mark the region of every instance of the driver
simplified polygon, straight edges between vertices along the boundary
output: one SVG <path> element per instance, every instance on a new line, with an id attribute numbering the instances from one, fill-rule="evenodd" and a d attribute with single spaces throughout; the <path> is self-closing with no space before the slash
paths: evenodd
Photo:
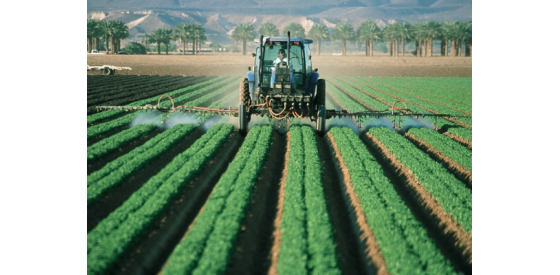
<path id="1" fill-rule="evenodd" d="M 282 62 L 287 62 L 286 53 L 285 55 L 285 50 L 281 48 L 278 52 L 278 58 L 275 59 L 273 63 L 274 67 L 275 66 Z"/>

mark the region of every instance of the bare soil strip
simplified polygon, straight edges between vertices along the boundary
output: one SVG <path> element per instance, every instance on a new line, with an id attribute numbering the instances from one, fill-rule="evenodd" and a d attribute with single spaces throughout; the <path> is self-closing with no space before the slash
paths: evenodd
<path id="1" fill-rule="evenodd" d="M 316 136 L 319 154 L 322 164 L 322 174 L 323 188 L 328 211 L 332 226 L 334 239 L 336 246 L 338 264 L 343 274 L 367 274 L 369 268 L 369 273 L 373 273 L 373 266 L 368 266 L 368 259 L 365 253 L 365 245 L 360 238 L 360 231 L 357 222 L 350 200 L 344 191 L 344 177 L 341 169 L 336 162 L 334 150 L 329 145 L 326 137 L 320 137 Z"/>
<path id="2" fill-rule="evenodd" d="M 268 270 L 271 264 L 271 258 L 269 254 L 273 245 L 273 235 L 275 231 L 275 219 L 277 218 L 276 211 L 279 200 L 283 200 L 283 196 L 279 197 L 279 191 L 285 170 L 287 170 L 287 163 L 285 151 L 288 146 L 289 139 L 288 135 L 282 135 L 275 131 L 272 133 L 271 143 L 262 170 L 255 184 L 251 198 L 251 202 L 247 210 L 242 226 L 238 234 L 233 254 L 230 260 L 226 274 L 265 274 Z"/>
<path id="3" fill-rule="evenodd" d="M 403 198 L 408 198 L 415 207 L 410 208 L 420 210 L 423 216 L 426 216 L 428 219 L 439 232 L 431 234 L 439 235 L 443 238 L 435 238 L 436 240 L 443 239 L 452 250 L 453 254 L 450 259 L 454 264 L 458 264 L 461 270 L 472 270 L 472 235 L 465 231 L 453 217 L 448 213 L 444 211 L 438 201 L 421 185 L 419 181 L 410 170 L 406 167 L 374 136 L 367 132 L 362 138 L 368 146 L 372 147 L 375 154 L 376 158 L 380 159 L 385 168 L 393 173 L 398 180 L 400 185 L 398 189 L 404 190 Z M 429 226 L 428 230 L 432 231 Z"/>
<path id="4" fill-rule="evenodd" d="M 396 96 L 382 91 L 372 86 L 368 85 L 365 85 L 368 87 L 373 89 L 377 91 L 396 98 L 397 100 L 405 102 L 408 104 L 411 104 L 416 106 L 433 113 L 438 114 L 440 113 L 415 103 L 408 101 Z M 450 118 L 445 118 L 444 116 L 444 120 L 445 119 L 467 129 L 472 129 L 472 127 L 461 122 Z"/>
<path id="5" fill-rule="evenodd" d="M 212 159 L 206 164 L 204 169 L 180 192 L 169 208 L 162 213 L 160 221 L 149 228 L 146 236 L 142 238 L 130 251 L 126 253 L 117 265 L 115 272 L 121 274 L 155 274 L 160 271 L 162 267 L 173 250 L 183 237 L 185 233 L 201 210 L 219 179 L 235 156 L 243 142 L 243 138 L 237 131 L 233 131 L 228 138 L 228 139 Z"/>
<path id="6" fill-rule="evenodd" d="M 472 190 L 472 171 L 470 171 L 465 168 L 432 146 L 428 143 L 422 140 L 407 132 L 403 135 L 411 141 L 418 147 L 432 157 L 432 158 L 441 163 L 448 169 L 448 171 L 454 175 L 464 183 L 468 187 Z"/>
<path id="7" fill-rule="evenodd" d="M 88 176 L 92 173 L 100 169 L 110 162 L 118 158 L 119 157 L 128 153 L 137 147 L 141 146 L 150 139 L 158 134 L 163 132 L 163 130 L 157 129 L 151 131 L 145 135 L 130 141 L 125 145 L 112 152 L 105 155 L 95 160 L 87 162 L 87 174 Z"/>
<path id="8" fill-rule="evenodd" d="M 448 132 L 441 133 L 451 138 L 456 141 L 465 146 L 469 149 L 472 150 L 472 142 L 468 140 L 458 136 L 452 134 Z"/>
<path id="9" fill-rule="evenodd" d="M 187 149 L 199 138 L 205 133 L 201 128 L 194 130 L 194 131 L 176 143 L 177 144 L 145 166 L 139 171 L 134 173 L 103 196 L 96 202 L 89 206 L 87 210 L 87 230 L 88 232 L 94 228 L 100 221 L 107 217 L 110 213 L 116 209 L 153 176 L 159 172 L 179 154 L 183 152 Z"/>
<path id="10" fill-rule="evenodd" d="M 409 95 L 419 99 L 422 100 L 435 104 L 449 108 L 463 113 L 468 115 L 472 115 L 472 113 L 449 106 L 441 103 L 435 102 L 425 98 L 418 96 L 414 94 L 399 90 L 393 87 L 387 86 L 383 84 L 379 84 L 389 89 Z"/>
<path id="11" fill-rule="evenodd" d="M 361 203 L 353 188 L 349 172 L 346 166 L 339 149 L 333 137 L 330 133 L 327 133 L 327 137 L 329 144 L 333 149 L 338 164 L 343 174 L 343 178 L 346 194 L 349 198 L 352 207 L 352 211 L 356 216 L 356 221 L 360 229 L 361 234 L 360 238 L 365 241 L 366 247 L 365 252 L 368 258 L 372 263 L 375 270 L 375 274 L 389 274 L 386 266 L 386 262 L 381 252 L 380 247 L 371 229 L 367 223 L 366 217 L 361 207 Z"/>
<path id="12" fill-rule="evenodd" d="M 376 109 L 368 105 L 362 101 L 360 100 L 355 96 L 350 93 L 346 92 L 343 88 L 338 85 L 335 84 L 330 81 L 327 80 L 327 82 L 328 82 L 339 89 L 341 91 L 348 96 L 361 105 L 365 108 L 371 111 L 376 111 Z"/>
<path id="13" fill-rule="evenodd" d="M 268 275 L 278 275 L 277 269 L 282 235 L 281 224 L 283 213 L 283 209 L 285 192 L 285 188 L 286 180 L 288 173 L 288 168 L 290 148 L 290 135 L 289 131 L 286 135 L 286 151 L 284 157 L 284 162 L 283 166 L 282 175 L 280 179 L 280 185 L 278 197 L 277 209 L 276 216 L 274 222 L 273 243 L 272 247 L 268 256 L 270 259 L 270 266 L 268 270 Z"/>

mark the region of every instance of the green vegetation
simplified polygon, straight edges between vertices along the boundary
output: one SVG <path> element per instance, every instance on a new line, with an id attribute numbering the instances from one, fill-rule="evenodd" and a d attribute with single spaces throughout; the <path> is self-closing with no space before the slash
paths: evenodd
<path id="1" fill-rule="evenodd" d="M 247 40 L 251 40 L 255 38 L 256 36 L 255 31 L 253 27 L 250 23 L 242 23 L 237 26 L 234 30 L 232 36 L 232 40 L 236 42 L 241 41 L 242 41 L 243 55 L 246 55 L 246 45 Z"/>
<path id="2" fill-rule="evenodd" d="M 157 126 L 153 124 L 146 124 L 142 125 L 138 125 L 129 129 L 123 131 L 119 133 L 108 138 L 102 140 L 92 145 L 87 148 L 87 160 L 89 161 L 97 159 L 119 148 L 136 139 L 149 133 L 157 128 Z"/>
<path id="3" fill-rule="evenodd" d="M 291 126 L 290 131 L 290 148 L 287 180 L 286 178 L 283 212 L 281 225 L 282 233 L 282 241 L 279 254 L 278 265 L 278 274 L 341 274 L 337 264 L 336 249 L 333 238 L 333 232 L 330 222 L 323 190 L 322 175 L 322 168 L 316 143 L 314 130 L 307 126 Z"/>
<path id="4" fill-rule="evenodd" d="M 460 144 L 448 137 L 430 129 L 424 128 L 420 128 L 418 129 L 414 128 L 407 130 L 410 134 L 428 143 L 436 149 L 456 162 L 467 170 L 472 171 L 472 151 L 466 148 Z"/>
<path id="5" fill-rule="evenodd" d="M 467 232 L 472 233 L 472 191 L 468 188 L 451 174 L 439 163 L 433 160 L 426 154 L 416 147 L 408 140 L 394 131 L 384 127 L 369 128 L 369 133 L 374 135 L 378 140 L 384 144 L 391 153 L 406 167 L 410 169 L 429 193 L 433 195 L 445 211 L 449 213 Z"/>
<path id="6" fill-rule="evenodd" d="M 107 273 L 111 265 L 143 235 L 147 233 L 146 229 L 152 224 L 180 192 L 185 185 L 196 175 L 215 154 L 233 130 L 233 125 L 218 125 L 213 127 L 193 144 L 189 149 L 179 155 L 155 176 L 150 179 L 126 201 L 93 229 L 87 236 L 87 274 L 98 274 Z M 186 126 L 174 126 L 178 128 L 183 128 Z"/>
<path id="7" fill-rule="evenodd" d="M 181 243 L 177 245 L 169 258 L 168 264 L 162 274 L 220 274 L 225 272 L 246 210 L 250 202 L 250 198 L 255 182 L 264 162 L 265 157 L 269 147 L 273 129 L 269 126 L 255 126 L 250 131 L 234 159 L 219 180 L 205 205 L 203 210 L 197 217 L 191 229 Z"/>
<path id="8" fill-rule="evenodd" d="M 197 127 L 193 125 L 177 125 L 168 130 L 159 134 L 141 146 L 107 164 L 101 169 L 93 173 L 87 177 L 87 201 L 88 205 L 96 201 L 107 191 L 123 181 L 126 177 L 139 170 L 155 158 L 165 152 L 177 142 L 190 133 Z"/>
<path id="9" fill-rule="evenodd" d="M 330 130 L 342 155 L 344 161 L 350 173 L 352 184 L 361 204 L 369 226 L 372 230 L 379 245 L 386 262 L 389 273 L 394 274 L 447 274 L 454 273 L 453 267 L 440 251 L 423 226 L 414 216 L 395 189 L 393 185 L 388 178 L 384 176 L 384 172 L 381 166 L 369 152 L 357 135 L 349 128 L 343 128 L 335 127 Z"/>

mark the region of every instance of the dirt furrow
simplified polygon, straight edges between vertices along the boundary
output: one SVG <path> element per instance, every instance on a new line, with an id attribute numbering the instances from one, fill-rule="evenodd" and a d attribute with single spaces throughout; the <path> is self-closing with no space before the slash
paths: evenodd
<path id="1" fill-rule="evenodd" d="M 360 233 L 356 218 L 350 200 L 344 191 L 344 177 L 342 171 L 335 158 L 335 153 L 328 143 L 328 137 L 322 137 L 316 136 L 316 140 L 321 161 L 322 171 L 323 189 L 327 206 L 327 210 L 331 221 L 334 240 L 336 245 L 337 257 L 339 266 L 343 274 L 364 274 L 368 273 L 368 260 L 365 253 L 365 246 L 360 238 Z M 372 272 L 372 265 L 369 268 Z"/>
<path id="2" fill-rule="evenodd" d="M 448 170 L 448 171 L 454 175 L 460 180 L 468 187 L 472 189 L 472 172 L 466 169 L 450 158 L 432 146 L 428 143 L 407 132 L 403 135 L 412 142 L 418 147 L 429 155 L 438 162 L 443 164 Z"/>
<path id="3" fill-rule="evenodd" d="M 267 273 L 270 275 L 278 275 L 277 270 L 281 240 L 282 235 L 281 224 L 283 213 L 283 209 L 285 192 L 285 188 L 286 180 L 288 173 L 288 169 L 290 146 L 290 135 L 289 131 L 286 135 L 286 151 L 284 155 L 284 159 L 282 172 L 280 180 L 280 185 L 278 193 L 278 198 L 276 210 L 276 216 L 274 221 L 273 244 L 270 250 L 269 256 L 270 260 L 270 266 Z"/>
<path id="4" fill-rule="evenodd" d="M 173 250 L 183 237 L 206 202 L 214 187 L 233 159 L 238 151 L 243 141 L 243 137 L 236 131 L 233 131 L 217 153 L 211 159 L 194 179 L 185 186 L 167 209 L 161 214 L 159 222 L 151 226 L 148 230 L 149 233 L 138 242 L 129 252 L 125 253 L 115 269 L 115 273 L 124 274 L 155 274 L 160 271 L 162 267 Z"/>
<path id="5" fill-rule="evenodd" d="M 333 137 L 330 133 L 327 133 L 327 139 L 330 146 L 333 150 L 337 163 L 341 170 L 343 175 L 343 180 L 345 192 L 349 200 L 352 207 L 352 213 L 354 213 L 356 217 L 356 223 L 359 227 L 360 237 L 363 241 L 365 245 L 365 252 L 368 259 L 373 265 L 373 273 L 378 274 L 389 274 L 386 266 L 386 262 L 383 256 L 379 245 L 372 231 L 367 222 L 366 216 L 361 207 L 361 204 L 359 199 L 353 188 L 348 168 L 346 166 L 339 149 Z"/>
<path id="6" fill-rule="evenodd" d="M 382 165 L 398 179 L 399 184 L 398 189 L 406 191 L 402 195 L 404 199 L 409 201 L 414 207 L 412 208 L 420 211 L 421 215 L 426 217 L 431 224 L 428 228 L 431 234 L 437 236 L 433 239 L 440 240 L 444 240 L 446 248 L 451 251 L 450 260 L 462 270 L 467 271 L 472 270 L 472 235 L 467 232 L 450 214 L 444 211 L 439 203 L 420 183 L 416 176 L 395 157 L 376 137 L 367 132 L 362 138 L 366 144 L 372 148 L 376 158 L 381 160 Z M 429 228 L 436 228 L 438 232 L 435 232 Z"/>
<path id="7" fill-rule="evenodd" d="M 284 174 L 284 170 L 287 170 L 287 157 L 286 148 L 289 148 L 289 133 L 283 136 L 274 130 L 270 143 L 271 144 L 263 164 L 263 168 L 255 184 L 251 198 L 251 201 L 247 209 L 240 231 L 237 236 L 237 240 L 234 247 L 234 251 L 228 266 L 227 274 L 265 274 L 269 269 L 271 265 L 271 256 L 269 252 L 274 245 L 275 221 L 278 216 L 276 212 L 281 200 L 283 204 L 283 188 L 280 194 L 280 188 L 285 180 Z"/>

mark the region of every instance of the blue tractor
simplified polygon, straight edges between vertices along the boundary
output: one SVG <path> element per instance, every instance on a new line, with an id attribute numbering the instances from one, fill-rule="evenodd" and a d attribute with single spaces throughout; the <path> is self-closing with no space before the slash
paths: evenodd
<path id="1" fill-rule="evenodd" d="M 309 118 L 312 122 L 316 122 L 316 130 L 319 135 L 323 135 L 325 131 L 326 110 L 325 105 L 325 79 L 319 79 L 318 69 L 312 69 L 311 57 L 309 45 L 314 41 L 307 39 L 291 37 L 288 31 L 288 37 L 262 37 L 254 40 L 258 45 L 256 52 L 252 54 L 255 59 L 253 68 L 249 67 L 247 78 L 243 78 L 240 85 L 240 104 L 239 108 L 240 132 L 246 134 L 251 116 L 255 115 L 266 116 L 281 120 L 292 118 Z"/>

